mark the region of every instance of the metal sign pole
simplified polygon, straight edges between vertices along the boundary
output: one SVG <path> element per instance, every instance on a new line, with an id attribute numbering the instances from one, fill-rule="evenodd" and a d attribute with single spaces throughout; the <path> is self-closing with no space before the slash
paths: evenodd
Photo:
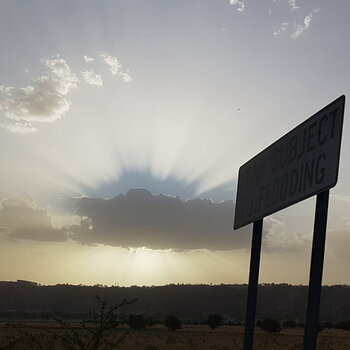
<path id="1" fill-rule="evenodd" d="M 311 263 L 309 285 L 308 299 L 307 314 L 304 338 L 304 350 L 316 350 L 317 336 L 319 324 L 319 314 L 321 290 L 325 247 L 327 217 L 329 197 L 329 189 L 318 194 L 317 196 L 313 238 Z"/>
<path id="2" fill-rule="evenodd" d="M 253 348 L 254 331 L 255 323 L 256 305 L 258 284 L 259 272 L 260 261 L 261 247 L 262 236 L 263 218 L 254 222 L 253 229 L 253 233 L 251 249 L 250 270 L 248 290 L 246 312 L 245 328 L 244 337 L 243 350 L 252 350 Z"/>

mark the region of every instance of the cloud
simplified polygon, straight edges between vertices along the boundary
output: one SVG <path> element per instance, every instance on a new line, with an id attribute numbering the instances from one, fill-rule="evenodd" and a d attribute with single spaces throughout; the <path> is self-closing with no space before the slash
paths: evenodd
<path id="1" fill-rule="evenodd" d="M 289 26 L 289 23 L 287 22 L 283 22 L 280 26 L 278 30 L 275 32 L 273 32 L 273 35 L 279 35 L 287 30 Z"/>
<path id="2" fill-rule="evenodd" d="M 20 123 L 22 122 L 12 122 L 14 123 L 4 124 L 0 124 L 0 127 L 2 127 L 13 133 L 26 134 L 35 132 L 38 130 L 30 123 L 26 122 Z"/>
<path id="3" fill-rule="evenodd" d="M 296 5 L 296 0 L 288 0 L 288 4 L 289 4 L 291 10 L 293 11 L 299 9 L 300 7 Z"/>
<path id="4" fill-rule="evenodd" d="M 51 218 L 47 211 L 41 209 L 36 206 L 34 199 L 29 193 L 24 193 L 17 197 L 1 200 L 0 219 L 0 232 L 5 233 L 9 239 L 13 239 L 61 242 L 67 240 L 67 228 L 57 228 L 53 227 Z"/>
<path id="5" fill-rule="evenodd" d="M 236 6 L 238 11 L 242 12 L 243 10 L 244 12 L 245 5 L 243 1 L 235 0 L 230 0 L 230 5 Z"/>
<path id="6" fill-rule="evenodd" d="M 86 55 L 83 56 L 85 62 L 88 63 L 95 61 L 94 60 L 94 58 L 92 57 L 90 57 Z"/>
<path id="7" fill-rule="evenodd" d="M 314 14 L 320 11 L 319 7 L 318 9 L 317 7 L 316 9 L 310 12 L 304 19 L 304 20 L 303 24 L 295 25 L 295 31 L 292 33 L 291 38 L 295 39 L 299 37 L 302 33 L 308 29 L 310 25 L 313 18 Z"/>
<path id="8" fill-rule="evenodd" d="M 129 73 L 128 69 L 126 72 L 120 72 L 119 74 L 122 78 L 124 82 L 128 82 L 132 80 L 132 79 L 129 74 Z"/>
<path id="9" fill-rule="evenodd" d="M 79 80 L 66 61 L 57 54 L 47 59 L 42 60 L 48 70 L 44 75 L 31 79 L 31 84 L 21 88 L 0 85 L 0 127 L 14 133 L 25 134 L 36 132 L 38 123 L 51 123 L 63 117 L 70 109 L 71 101 L 67 99 L 67 95 L 72 89 L 77 87 Z M 112 74 L 119 76 L 124 82 L 128 82 L 132 80 L 129 74 L 129 70 L 122 71 L 122 67 L 117 58 L 107 53 L 104 53 L 99 55 L 109 67 Z M 85 82 L 91 85 L 102 86 L 103 82 L 102 76 L 91 69 L 81 72 Z M 84 55 L 85 63 L 93 62 L 95 58 Z"/>
<path id="10" fill-rule="evenodd" d="M 82 73 L 83 78 L 85 82 L 91 85 L 102 86 L 103 84 L 103 80 L 100 74 L 95 73 L 91 68 L 90 70 L 84 71 Z"/>
<path id="11" fill-rule="evenodd" d="M 100 56 L 104 62 L 108 65 L 112 74 L 115 75 L 121 76 L 124 82 L 128 82 L 132 80 L 132 79 L 129 75 L 129 71 L 124 72 L 121 70 L 123 66 L 119 61 L 117 57 L 113 56 L 108 53 L 101 53 Z"/>
<path id="12" fill-rule="evenodd" d="M 103 53 L 99 55 L 103 60 L 110 68 L 110 70 L 113 75 L 117 75 L 118 74 L 120 69 L 122 66 L 119 62 L 117 57 L 115 57 L 107 53 Z"/>
<path id="13" fill-rule="evenodd" d="M 0 92 L 5 96 L 0 101 L 0 111 L 7 120 L 11 120 L 6 124 L 1 123 L 1 126 L 12 132 L 25 133 L 37 131 L 33 123 L 51 123 L 61 118 L 66 114 L 70 107 L 70 102 L 66 97 L 70 90 L 77 87 L 78 80 L 75 74 L 71 70 L 66 61 L 58 55 L 47 59 L 41 60 L 49 70 L 46 74 L 32 80 L 32 84 L 22 88 L 0 86 Z"/>
<path id="14" fill-rule="evenodd" d="M 292 232 L 287 232 L 286 227 L 289 223 L 286 224 L 286 218 L 278 216 L 271 216 L 264 219 L 264 224 L 263 228 L 264 232 L 264 240 L 263 238 L 264 249 L 269 252 L 292 253 L 304 251 L 310 247 L 310 237 L 308 234 L 296 231 Z"/>
<path id="15" fill-rule="evenodd" d="M 183 201 L 178 197 L 173 197 L 162 195 L 153 195 L 146 190 L 138 189 L 131 189 L 124 195 L 120 195 L 112 199 L 100 199 L 86 198 L 76 199 L 77 203 L 76 215 L 80 216 L 80 225 L 70 226 L 71 238 L 83 244 L 89 245 L 94 244 L 102 244 L 127 248 L 132 247 L 145 247 L 153 249 L 167 249 L 184 250 L 199 249 L 222 250 L 248 248 L 251 237 L 251 226 L 237 231 L 232 230 L 233 221 L 234 205 L 232 201 L 227 201 L 220 203 L 215 203 L 205 199 L 198 199 Z"/>

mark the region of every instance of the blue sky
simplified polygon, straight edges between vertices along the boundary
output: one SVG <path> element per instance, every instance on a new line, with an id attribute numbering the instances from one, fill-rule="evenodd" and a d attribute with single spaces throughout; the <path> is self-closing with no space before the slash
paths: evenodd
<path id="1" fill-rule="evenodd" d="M 240 1 L 227 0 L 155 1 L 26 1 L 13 0 L 0 3 L 0 39 L 2 50 L 0 61 L 0 156 L 3 164 L 0 179 L 2 249 L 16 258 L 12 268 L 0 270 L 0 279 L 34 279 L 44 283 L 68 282 L 85 283 L 158 284 L 176 282 L 246 282 L 250 246 L 244 234 L 250 235 L 249 229 L 233 237 L 226 249 L 201 236 L 191 225 L 185 228 L 189 244 L 172 242 L 170 233 L 175 227 L 152 226 L 164 243 L 161 248 L 152 245 L 153 239 L 130 242 L 122 238 L 139 230 L 136 216 L 122 229 L 114 222 L 97 233 L 100 198 L 107 200 L 134 187 L 144 188 L 156 195 L 180 196 L 183 203 L 194 198 L 209 199 L 215 202 L 234 200 L 239 166 L 291 129 L 342 94 L 349 95 L 349 22 L 347 16 L 350 6 L 347 2 L 314 0 L 306 2 L 288 0 Z M 266 219 L 262 277 L 264 281 L 307 283 L 314 198 L 305 202 Z M 342 271 L 350 262 L 343 250 L 349 243 L 350 163 L 347 156 L 350 132 L 346 104 L 339 181 L 331 193 L 328 244 L 325 277 L 326 283 L 349 283 L 349 278 Z M 62 266 L 54 278 L 50 272 L 56 257 L 68 261 L 79 255 L 73 272 Z M 96 234 L 88 246 L 80 236 L 89 226 Z M 108 272 L 88 274 L 87 259 Z M 142 265 L 143 258 L 150 267 L 148 273 L 136 273 L 135 261 Z M 97 201 L 87 211 L 80 199 L 88 196 Z M 153 266 L 152 256 L 163 265 L 170 260 L 168 271 Z M 286 274 L 288 264 L 296 264 L 301 272 Z M 123 263 L 125 274 L 107 267 Z M 233 233 L 229 227 L 220 233 L 223 241 Z M 190 211 L 202 202 L 184 204 Z M 108 240 L 111 231 L 121 238 Z M 222 210 L 212 206 L 207 214 Z"/>

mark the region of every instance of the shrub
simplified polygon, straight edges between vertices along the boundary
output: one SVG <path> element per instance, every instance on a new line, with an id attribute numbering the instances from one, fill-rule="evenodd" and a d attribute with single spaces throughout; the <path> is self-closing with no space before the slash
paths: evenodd
<path id="1" fill-rule="evenodd" d="M 298 326 L 297 322 L 293 320 L 287 320 L 289 321 L 284 321 L 282 324 L 283 327 L 290 328 L 294 328 Z"/>
<path id="2" fill-rule="evenodd" d="M 159 323 L 158 321 L 149 316 L 150 317 L 146 317 L 145 320 L 145 322 L 146 326 L 151 327 L 157 324 L 158 323 Z"/>
<path id="3" fill-rule="evenodd" d="M 222 325 L 223 324 L 223 320 L 221 315 L 217 314 L 213 314 L 209 315 L 206 323 L 207 323 L 209 327 L 213 330 L 213 329 Z"/>
<path id="4" fill-rule="evenodd" d="M 274 333 L 278 333 L 281 331 L 281 327 L 279 321 L 275 319 L 269 318 L 267 318 L 263 320 L 260 327 L 264 330 L 268 332 Z"/>
<path id="5" fill-rule="evenodd" d="M 345 330 L 350 331 L 350 320 L 344 320 L 346 321 L 341 321 L 336 324 L 336 328 Z"/>
<path id="6" fill-rule="evenodd" d="M 118 311 L 122 308 L 135 302 L 137 299 L 129 300 L 124 300 L 120 303 L 107 307 L 107 303 L 96 296 L 96 298 L 100 305 L 99 310 L 89 312 L 89 320 L 82 320 L 79 327 L 64 320 L 52 316 L 51 318 L 56 321 L 57 324 L 61 326 L 62 331 L 48 329 L 44 332 L 37 332 L 33 326 L 28 326 L 19 324 L 15 327 L 20 331 L 10 336 L 10 340 L 8 345 L 4 347 L 0 346 L 0 350 L 17 349 L 17 345 L 21 349 L 43 350 L 52 349 L 59 343 L 64 349 L 97 350 L 116 349 L 127 336 L 125 332 L 121 334 L 117 327 L 119 323 L 118 318 Z M 113 337 L 119 333 L 120 336 Z"/>
<path id="7" fill-rule="evenodd" d="M 181 328 L 182 326 L 182 324 L 180 320 L 175 316 L 171 316 L 173 315 L 169 316 L 168 316 L 165 322 L 165 326 L 169 329 L 173 331 L 174 331 Z"/>
<path id="8" fill-rule="evenodd" d="M 321 330 L 326 329 L 330 329 L 334 328 L 334 324 L 332 322 L 326 321 L 327 322 L 323 322 L 319 323 L 319 329 Z"/>
<path id="9" fill-rule="evenodd" d="M 146 326 L 146 320 L 143 315 L 140 314 L 136 315 L 130 314 L 132 315 L 129 315 L 127 324 L 133 329 L 138 329 L 145 328 Z"/>

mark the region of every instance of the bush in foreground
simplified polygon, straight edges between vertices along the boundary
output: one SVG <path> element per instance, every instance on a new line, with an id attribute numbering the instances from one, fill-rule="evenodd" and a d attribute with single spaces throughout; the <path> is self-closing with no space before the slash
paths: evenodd
<path id="1" fill-rule="evenodd" d="M 89 312 L 89 319 L 81 321 L 79 327 L 62 319 L 51 317 L 60 327 L 55 330 L 47 329 L 44 331 L 37 332 L 33 326 L 18 324 L 14 329 L 14 334 L 11 334 L 8 344 L 4 346 L 0 345 L 0 350 L 9 350 L 22 349 L 41 350 L 54 349 L 56 344 L 60 344 L 64 349 L 71 350 L 75 349 L 84 350 L 108 350 L 117 349 L 121 343 L 125 340 L 127 333 L 121 332 L 117 327 L 119 323 L 118 318 L 118 311 L 123 308 L 135 302 L 137 299 L 128 300 L 124 299 L 121 303 L 110 306 L 96 295 L 97 300 L 101 307 L 96 311 Z"/>
<path id="2" fill-rule="evenodd" d="M 269 318 L 267 318 L 263 320 L 260 325 L 260 328 L 268 332 L 274 333 L 278 333 L 281 331 L 281 327 L 279 321 L 275 319 Z"/>
<path id="3" fill-rule="evenodd" d="M 288 328 L 294 328 L 298 327 L 298 323 L 296 321 L 292 320 L 286 320 L 288 321 L 284 321 L 282 324 L 283 327 Z"/>
<path id="4" fill-rule="evenodd" d="M 207 320 L 206 322 L 211 329 L 213 330 L 213 329 L 222 325 L 223 325 L 223 320 L 221 315 L 217 314 L 213 314 L 209 315 Z"/>
<path id="5" fill-rule="evenodd" d="M 139 315 L 130 314 L 132 315 L 129 315 L 127 324 L 133 329 L 141 329 L 146 327 L 146 320 L 143 315 L 139 314 Z"/>
<path id="6" fill-rule="evenodd" d="M 180 320 L 175 316 L 171 315 L 170 317 L 169 315 L 165 321 L 165 326 L 172 331 L 174 331 L 181 328 L 182 326 L 182 324 Z"/>
<path id="7" fill-rule="evenodd" d="M 345 321 L 341 321 L 336 324 L 336 328 L 344 330 L 350 331 L 350 320 L 343 320 Z"/>

